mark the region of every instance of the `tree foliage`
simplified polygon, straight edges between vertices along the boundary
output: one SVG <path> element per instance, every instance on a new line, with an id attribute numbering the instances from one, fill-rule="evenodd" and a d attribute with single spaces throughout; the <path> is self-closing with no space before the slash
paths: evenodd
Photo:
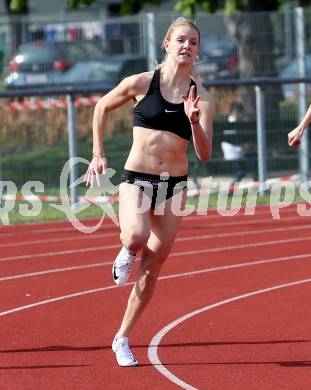
<path id="1" fill-rule="evenodd" d="M 11 0 L 9 3 L 9 8 L 11 12 L 26 12 L 27 10 L 28 5 L 28 1 L 26 0 Z"/>
<path id="2" fill-rule="evenodd" d="M 19 13 L 23 12 L 27 12 L 28 6 L 28 0 L 7 0 L 9 10 L 14 13 L 14 12 Z M 91 5 L 95 0 L 67 0 L 69 7 L 75 9 L 79 7 L 79 6 L 83 4 L 87 6 Z"/>
<path id="3" fill-rule="evenodd" d="M 79 7 L 81 3 L 82 4 L 83 4 L 87 6 L 91 5 L 94 1 L 95 0 L 67 0 L 69 7 L 75 9 Z"/>
<path id="4" fill-rule="evenodd" d="M 258 0 L 175 0 L 175 9 L 183 13 L 187 16 L 194 16 L 197 11 L 200 10 L 212 13 L 222 9 L 227 14 L 231 14 L 238 11 L 246 12 L 261 11 L 271 11 L 276 10 L 281 6 L 285 4 L 291 4 L 297 6 L 306 6 L 311 5 L 311 0 L 266 0 L 262 1 Z M 122 0 L 121 12 L 124 14 L 130 14 L 140 8 L 143 4 L 147 3 L 155 5 L 159 5 L 164 0 Z M 13 12 L 26 12 L 28 0 L 9 0 L 10 6 L 10 10 Z M 96 0 L 67 0 L 69 7 L 75 9 L 82 5 L 89 6 Z"/>

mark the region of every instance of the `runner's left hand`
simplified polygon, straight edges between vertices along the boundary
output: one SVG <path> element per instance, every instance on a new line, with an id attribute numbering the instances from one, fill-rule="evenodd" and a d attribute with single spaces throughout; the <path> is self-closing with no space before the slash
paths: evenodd
<path id="1" fill-rule="evenodd" d="M 199 109 L 198 104 L 198 103 L 200 99 L 200 96 L 195 97 L 195 86 L 193 85 L 190 89 L 189 95 L 187 96 L 182 96 L 184 103 L 184 109 L 187 116 L 190 122 L 197 122 L 199 118 L 200 107 Z"/>

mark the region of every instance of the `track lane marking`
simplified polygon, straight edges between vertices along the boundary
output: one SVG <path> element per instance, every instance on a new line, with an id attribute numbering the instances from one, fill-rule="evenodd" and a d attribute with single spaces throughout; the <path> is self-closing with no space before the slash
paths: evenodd
<path id="1" fill-rule="evenodd" d="M 177 237 L 175 241 L 184 241 L 196 239 L 218 238 L 219 237 L 235 236 L 244 235 L 247 231 L 247 234 L 257 234 L 271 232 L 291 231 L 304 229 L 311 228 L 311 224 L 304 224 L 304 225 L 284 227 L 278 227 L 264 229 L 252 230 L 244 230 L 236 232 L 224 233 L 219 233 L 196 236 L 189 236 Z M 56 242 L 78 241 L 82 240 L 93 239 L 102 239 L 108 237 L 115 237 L 119 238 L 119 231 L 115 232 L 107 233 L 96 233 L 90 236 L 86 236 L 78 237 L 73 238 L 72 236 L 60 238 L 47 239 L 41 240 L 30 240 L 19 242 L 10 243 L 4 244 L 0 244 L 0 248 L 4 248 L 20 246 L 31 246 L 34 244 L 44 244 Z"/>
<path id="2" fill-rule="evenodd" d="M 31 246 L 34 244 L 43 244 L 59 242 L 73 241 L 78 241 L 90 239 L 90 240 L 95 239 L 101 239 L 107 237 L 117 237 L 119 236 L 119 232 L 112 232 L 110 233 L 94 233 L 91 235 L 79 237 L 75 237 L 71 236 L 66 237 L 54 238 L 38 240 L 31 240 L 16 242 L 8 243 L 4 244 L 0 244 L 0 248 L 5 248 L 21 246 Z"/>
<path id="3" fill-rule="evenodd" d="M 2 230 L 9 228 L 10 230 L 16 229 L 17 225 L 0 226 L 0 232 L 3 236 L 10 237 L 16 236 L 27 233 L 32 234 L 44 234 L 62 232 L 70 232 L 80 234 L 80 232 L 71 225 L 66 226 L 71 223 L 63 219 L 62 221 L 44 222 L 29 223 L 26 225 L 30 227 L 34 226 L 36 228 L 32 230 L 23 230 L 15 232 L 2 232 Z M 221 219 L 226 218 L 235 219 L 238 217 L 254 218 L 253 217 L 258 215 L 263 218 L 267 212 L 269 215 L 270 209 L 268 208 L 256 210 L 255 215 L 246 215 L 242 213 L 237 214 L 232 216 L 224 216 L 217 213 L 210 215 L 198 215 L 196 210 L 195 215 L 191 214 L 189 216 L 183 217 L 183 221 L 206 220 Z M 113 227 L 117 229 L 119 228 L 109 219 L 99 228 L 103 230 Z M 46 224 L 65 224 L 62 227 L 37 229 L 37 225 L 43 225 Z M 290 214 L 290 213 L 297 214 L 297 210 L 292 208 L 285 208 L 281 211 Z M 286 217 L 286 219 L 297 219 L 306 218 L 309 216 L 300 216 L 298 215 L 293 217 Z M 267 221 L 272 221 L 280 222 L 280 220 L 273 220 L 271 213 Z M 95 222 L 99 219 L 89 219 L 88 222 Z M 250 222 L 244 221 L 250 224 Z"/>
<path id="4" fill-rule="evenodd" d="M 253 291 L 248 293 L 232 297 L 206 306 L 186 314 L 170 323 L 160 330 L 152 339 L 149 344 L 148 351 L 148 357 L 151 363 L 157 371 L 158 371 L 169 380 L 177 385 L 182 388 L 188 390 L 199 390 L 199 389 L 183 381 L 175 375 L 164 366 L 159 358 L 158 353 L 158 348 L 163 338 L 166 334 L 177 326 L 181 323 L 197 315 L 212 309 L 240 300 L 252 297 L 253 296 L 266 293 L 277 290 L 285 288 L 299 285 L 309 283 L 311 282 L 311 278 L 310 278 L 279 285 L 271 286 L 271 287 Z"/>
<path id="5" fill-rule="evenodd" d="M 217 267 L 203 269 L 201 270 L 162 276 L 159 277 L 158 280 L 166 280 L 195 275 L 200 275 L 206 273 L 220 271 L 237 268 L 240 268 L 257 265 L 262 265 L 279 261 L 291 260 L 289 259 L 293 258 L 297 259 L 300 258 L 309 257 L 310 255 L 311 254 L 299 255 L 287 258 L 283 258 L 266 260 L 261 260 L 254 262 L 249 262 L 236 264 Z M 31 308 L 54 302 L 90 294 L 108 290 L 115 288 L 121 288 L 134 285 L 136 282 L 130 282 L 121 286 L 113 285 L 103 287 L 74 293 L 45 300 L 36 302 L 31 304 L 7 310 L 0 313 L 0 317 L 17 312 Z"/>
<path id="6" fill-rule="evenodd" d="M 266 264 L 283 261 L 294 260 L 298 260 L 305 259 L 309 257 L 311 258 L 311 252 L 303 254 L 290 256 L 288 256 L 269 259 L 256 260 L 243 263 L 238 263 L 234 264 L 215 267 L 210 268 L 201 270 L 193 271 L 192 270 L 193 274 L 198 274 L 208 272 L 212 272 L 216 271 L 255 265 Z M 113 265 L 113 260 L 108 262 L 96 263 L 87 265 L 75 266 L 53 269 L 24 274 L 19 274 L 0 278 L 0 282 L 19 279 L 23 278 L 39 276 L 61 272 L 71 271 L 91 268 L 95 268 L 109 266 Z M 165 279 L 171 278 L 169 274 L 160 278 Z M 184 252 L 179 252 L 178 255 L 183 255 Z"/>
<path id="7" fill-rule="evenodd" d="M 90 252 L 93 252 L 98 250 L 113 249 L 120 248 L 120 244 L 115 244 L 111 245 L 108 245 L 78 249 L 65 250 L 61 251 L 51 252 L 44 252 L 40 253 L 23 255 L 15 256 L 0 257 L 0 262 L 23 260 L 44 257 L 49 257 L 61 255 Z M 254 233 L 256 231 L 247 231 L 231 233 L 223 233 L 208 235 L 184 237 L 179 237 L 174 241 L 179 242 L 190 240 L 204 240 L 208 238 L 223 237 L 227 237 L 243 235 L 247 234 L 259 234 L 267 232 L 282 231 L 300 230 L 301 227 L 294 226 L 294 227 L 281 228 L 269 229 L 262 229 L 258 230 Z M 306 241 L 311 240 L 311 237 L 298 237 L 300 238 L 295 238 L 283 240 L 276 240 L 261 242 L 251 243 L 247 244 L 251 247 L 260 246 L 267 244 L 271 244 L 272 245 L 281 243 L 301 241 L 305 240 Z M 218 251 L 223 248 L 223 250 L 237 249 L 245 247 L 246 244 L 241 245 L 238 245 L 226 247 L 209 248 L 198 253 L 203 253 L 206 251 Z M 304 224 L 301 229 L 307 229 Z M 191 254 L 188 251 L 187 254 Z M 306 227 L 311 227 L 309 225 Z"/>
<path id="8" fill-rule="evenodd" d="M 290 243 L 293 242 L 307 241 L 311 241 L 311 237 L 301 237 L 289 239 L 277 240 L 258 242 L 234 245 L 223 247 L 218 247 L 199 250 L 182 252 L 177 252 L 173 253 L 168 257 L 185 256 L 183 255 L 198 254 L 216 252 L 247 248 L 265 246 Z M 82 253 L 89 252 L 93 252 L 99 250 L 120 248 L 120 243 L 115 245 L 94 247 L 74 250 L 70 250 L 54 252 L 16 256 L 4 258 L 0 258 L 0 262 L 22 260 L 44 257 L 49 257 L 66 254 Z"/>

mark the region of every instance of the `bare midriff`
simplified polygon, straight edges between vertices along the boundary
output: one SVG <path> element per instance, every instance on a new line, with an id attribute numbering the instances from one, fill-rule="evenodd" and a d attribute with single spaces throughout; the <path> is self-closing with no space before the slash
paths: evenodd
<path id="1" fill-rule="evenodd" d="M 133 134 L 133 143 L 127 160 L 125 165 L 125 169 L 140 172 L 158 175 L 161 175 L 161 173 L 166 172 L 171 176 L 182 176 L 188 174 L 188 165 L 187 150 L 189 142 L 173 133 L 166 131 L 149 129 L 140 127 L 134 127 Z"/>

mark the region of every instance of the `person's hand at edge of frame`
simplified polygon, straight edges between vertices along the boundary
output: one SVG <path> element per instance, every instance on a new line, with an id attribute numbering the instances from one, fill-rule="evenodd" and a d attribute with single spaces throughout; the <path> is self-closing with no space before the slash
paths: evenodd
<path id="1" fill-rule="evenodd" d="M 295 129 L 288 133 L 288 145 L 291 147 L 298 147 L 301 143 L 301 138 L 304 132 L 304 128 L 300 126 L 297 126 Z"/>
<path id="2" fill-rule="evenodd" d="M 199 119 L 199 115 L 200 109 L 198 106 L 198 103 L 200 99 L 200 96 L 195 97 L 195 86 L 191 86 L 189 94 L 188 96 L 182 96 L 184 103 L 184 109 L 187 116 L 191 124 L 192 123 L 198 123 Z"/>
<path id="3" fill-rule="evenodd" d="M 90 188 L 93 188 L 96 181 L 97 186 L 100 187 L 100 174 L 104 174 L 107 168 L 107 160 L 104 154 L 99 154 L 97 155 L 93 155 L 93 157 L 88 168 L 84 178 L 84 182 L 86 183 L 86 186 L 90 185 Z"/>

